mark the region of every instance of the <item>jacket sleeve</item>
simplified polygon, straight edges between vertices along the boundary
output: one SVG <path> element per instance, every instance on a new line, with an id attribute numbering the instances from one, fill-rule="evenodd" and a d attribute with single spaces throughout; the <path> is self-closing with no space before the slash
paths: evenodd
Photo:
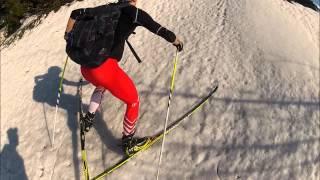
<path id="1" fill-rule="evenodd" d="M 174 42 L 176 38 L 176 35 L 171 31 L 160 25 L 160 24 L 153 20 L 153 19 L 149 14 L 142 10 L 137 8 L 136 12 L 135 13 L 135 17 L 134 22 L 144 27 L 153 33 L 158 35 L 165 39 L 169 42 Z"/>

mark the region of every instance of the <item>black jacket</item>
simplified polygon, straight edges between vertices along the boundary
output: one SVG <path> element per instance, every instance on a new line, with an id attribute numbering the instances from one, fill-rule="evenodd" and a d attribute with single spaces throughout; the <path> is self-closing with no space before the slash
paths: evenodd
<path id="1" fill-rule="evenodd" d="M 174 33 L 168 30 L 152 19 L 152 18 L 149 14 L 142 10 L 131 5 L 126 7 L 122 8 L 122 13 L 119 20 L 118 25 L 115 32 L 114 43 L 112 48 L 110 57 L 114 58 L 120 61 L 123 55 L 125 41 L 134 31 L 137 26 L 142 26 L 144 27 L 155 34 L 156 34 L 162 37 L 171 43 L 175 41 L 176 37 Z"/>

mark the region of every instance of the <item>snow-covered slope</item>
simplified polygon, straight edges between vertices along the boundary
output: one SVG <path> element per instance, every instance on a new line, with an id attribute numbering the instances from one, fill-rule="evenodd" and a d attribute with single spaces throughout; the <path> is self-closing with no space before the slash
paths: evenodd
<path id="1" fill-rule="evenodd" d="M 165 180 L 188 179 L 310 179 L 317 180 L 320 176 L 320 159 L 319 148 L 320 144 L 319 65 L 319 14 L 302 6 L 277 0 L 258 1 L 254 0 L 185 0 L 181 1 L 163 0 L 140 1 L 139 6 L 147 11 L 159 22 L 176 33 L 185 42 L 185 50 L 180 55 L 174 95 L 172 105 L 170 121 L 174 120 L 207 93 L 215 80 L 219 80 L 220 86 L 218 92 L 205 106 L 167 137 L 160 178 Z M 63 34 L 68 17 L 72 9 L 103 4 L 103 0 L 94 0 L 74 3 L 69 7 L 63 7 L 57 13 L 52 13 L 38 26 L 29 32 L 18 42 L 1 50 L 1 179 L 22 178 L 25 174 L 31 179 L 81 179 L 81 159 L 77 120 L 77 83 L 80 77 L 79 67 L 70 61 L 67 67 L 56 127 L 54 148 L 51 148 L 56 99 L 60 73 L 66 58 Z M 143 60 L 142 65 L 136 62 L 130 51 L 126 50 L 121 65 L 134 80 L 140 93 L 141 104 L 138 136 L 151 135 L 162 129 L 165 118 L 172 61 L 175 51 L 172 45 L 142 28 L 137 28 L 137 34 L 129 38 Z M 88 133 L 86 143 L 90 175 L 97 174 L 120 159 L 122 154 L 118 146 L 122 128 L 122 121 L 125 105 L 107 93 L 97 118 L 94 129 Z M 145 152 L 109 176 L 109 180 L 155 179 L 160 144 Z M 84 102 L 88 104 L 93 87 L 87 84 L 84 88 Z"/>

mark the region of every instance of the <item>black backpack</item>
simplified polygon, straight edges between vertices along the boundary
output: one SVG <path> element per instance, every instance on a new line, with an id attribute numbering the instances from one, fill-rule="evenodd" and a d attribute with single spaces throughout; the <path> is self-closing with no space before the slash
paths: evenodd
<path id="1" fill-rule="evenodd" d="M 66 49 L 67 54 L 72 60 L 78 64 L 88 67 L 97 67 L 103 63 L 108 57 L 110 55 L 113 44 L 115 32 L 121 13 L 121 8 L 130 5 L 127 3 L 123 3 L 119 4 L 109 4 L 96 7 L 92 8 L 78 9 L 76 10 L 78 15 L 75 23 L 72 29 L 68 34 L 67 44 Z"/>

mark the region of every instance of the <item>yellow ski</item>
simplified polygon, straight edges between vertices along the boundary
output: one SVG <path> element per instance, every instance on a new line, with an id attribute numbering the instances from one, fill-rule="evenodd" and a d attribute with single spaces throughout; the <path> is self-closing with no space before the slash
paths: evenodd
<path id="1" fill-rule="evenodd" d="M 108 168 L 104 171 L 98 175 L 93 178 L 92 180 L 97 180 L 101 179 L 111 173 L 125 164 L 130 160 L 138 155 L 138 153 L 150 148 L 151 146 L 157 142 L 162 139 L 164 134 L 168 134 L 169 133 L 174 129 L 179 126 L 180 123 L 184 120 L 190 116 L 200 108 L 202 107 L 202 105 L 206 103 L 212 95 L 216 92 L 218 88 L 218 84 L 215 84 L 213 88 L 208 95 L 195 105 L 187 112 L 182 116 L 173 122 L 164 130 L 160 132 L 154 136 L 153 137 L 150 143 L 144 148 L 130 156 L 124 158 L 114 165 Z M 164 132 L 165 130 L 165 133 L 162 132 Z"/>

